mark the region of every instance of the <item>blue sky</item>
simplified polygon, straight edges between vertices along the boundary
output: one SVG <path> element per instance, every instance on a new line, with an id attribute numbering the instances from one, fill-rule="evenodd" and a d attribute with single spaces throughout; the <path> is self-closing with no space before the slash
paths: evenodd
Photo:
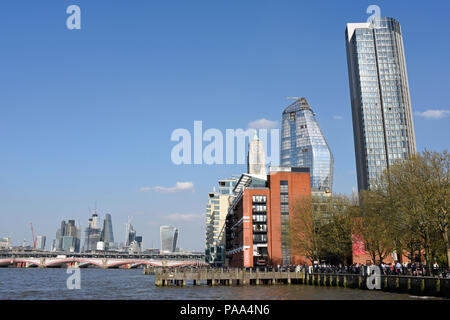
<path id="1" fill-rule="evenodd" d="M 185 249 L 204 250 L 204 212 L 208 193 L 219 179 L 245 171 L 245 165 L 173 165 L 169 154 L 175 143 L 170 141 L 171 132 L 178 127 L 193 131 L 193 120 L 202 120 L 204 129 L 247 128 L 249 123 L 262 118 L 280 122 L 282 109 L 289 103 L 288 96 L 305 96 L 316 114 L 335 159 L 334 192 L 349 193 L 356 187 L 356 177 L 344 34 L 346 22 L 365 22 L 369 16 L 365 9 L 372 4 L 379 5 L 382 15 L 396 18 L 402 25 L 418 150 L 426 148 L 440 151 L 448 148 L 450 109 L 450 26 L 448 1 L 417 2 L 405 1 L 234 1 L 145 1 L 9 0 L 0 2 L 0 89 L 0 236 L 11 236 L 14 244 L 32 240 L 29 223 L 33 222 L 36 233 L 45 235 L 50 243 L 61 220 L 72 218 L 85 227 L 89 217 L 88 208 L 97 204 L 101 217 L 108 211 L 112 214 L 116 242 L 123 241 L 127 216 L 131 216 L 138 233 L 143 235 L 145 247 L 159 247 L 159 225 L 171 224 L 180 228 L 180 246 Z M 68 30 L 66 8 L 73 4 L 81 6 L 82 30 Z M 189 182 L 193 184 L 175 188 L 177 182 Z"/>

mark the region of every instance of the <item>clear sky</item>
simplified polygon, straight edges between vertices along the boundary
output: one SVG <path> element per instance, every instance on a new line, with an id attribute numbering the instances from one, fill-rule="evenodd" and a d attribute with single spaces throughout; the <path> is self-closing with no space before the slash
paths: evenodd
<path id="1" fill-rule="evenodd" d="M 219 179 L 246 171 L 245 165 L 173 165 L 170 155 L 175 143 L 170 140 L 172 130 L 184 127 L 192 132 L 194 120 L 202 120 L 204 129 L 248 128 L 250 122 L 263 119 L 280 122 L 282 110 L 290 103 L 288 96 L 306 97 L 315 113 L 335 158 L 334 192 L 349 193 L 356 187 L 356 176 L 344 33 L 347 22 L 365 22 L 369 16 L 365 11 L 372 3 L 381 7 L 381 15 L 396 18 L 402 26 L 418 150 L 429 149 L 441 151 L 448 148 L 450 109 L 450 3 L 446 1 L 365 1 L 171 0 L 119 0 L 115 1 L 91 0 L 2 0 L 0 4 L 0 236 L 11 236 L 13 244 L 20 245 L 25 237 L 31 243 L 30 221 L 37 234 L 46 235 L 48 248 L 62 219 L 74 219 L 85 228 L 89 217 L 88 208 L 97 205 L 102 220 L 106 212 L 111 213 L 116 241 L 123 242 L 127 217 L 132 215 L 132 223 L 143 238 L 145 247 L 159 247 L 159 225 L 174 225 L 180 229 L 179 242 L 183 249 L 204 250 L 204 214 L 207 195 Z M 81 30 L 68 30 L 66 8 L 73 3 L 81 7 Z"/>

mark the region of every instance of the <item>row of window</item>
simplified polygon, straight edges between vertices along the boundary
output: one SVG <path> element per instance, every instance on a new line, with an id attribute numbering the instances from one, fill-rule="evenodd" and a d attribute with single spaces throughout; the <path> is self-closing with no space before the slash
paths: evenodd
<path id="1" fill-rule="evenodd" d="M 267 217 L 266 215 L 258 214 L 254 214 L 253 217 L 253 221 L 256 222 L 267 222 Z"/>
<path id="2" fill-rule="evenodd" d="M 253 224 L 253 231 L 256 232 L 266 232 L 267 230 L 267 225 L 265 224 Z"/>
<path id="3" fill-rule="evenodd" d="M 253 242 L 256 243 L 263 243 L 267 242 L 267 235 L 265 234 L 254 234 L 253 237 Z"/>
<path id="4" fill-rule="evenodd" d="M 267 197 L 264 195 L 256 195 L 252 196 L 252 199 L 253 203 L 266 203 L 267 201 Z"/>
<path id="5" fill-rule="evenodd" d="M 266 212 L 267 210 L 267 206 L 265 205 L 253 205 L 253 212 Z"/>

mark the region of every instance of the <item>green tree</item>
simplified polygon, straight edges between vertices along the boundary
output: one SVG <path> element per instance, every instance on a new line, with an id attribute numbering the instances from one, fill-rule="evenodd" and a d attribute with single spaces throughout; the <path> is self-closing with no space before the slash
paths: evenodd
<path id="1" fill-rule="evenodd" d="M 369 252 L 373 263 L 379 262 L 381 263 L 393 250 L 393 244 L 391 230 L 392 225 L 389 223 L 391 222 L 389 201 L 383 192 L 377 190 L 373 191 L 362 191 L 360 203 L 360 214 L 355 219 L 354 232 L 362 236 L 366 250 Z"/>
<path id="2" fill-rule="evenodd" d="M 293 210 L 291 211 L 289 233 L 291 253 L 295 254 L 308 256 L 311 261 L 326 261 L 332 263 L 349 263 L 351 260 L 352 245 L 351 234 L 351 220 L 348 209 L 351 205 L 350 199 L 345 196 L 338 195 L 327 197 L 305 197 L 297 199 L 293 206 Z"/>
<path id="3" fill-rule="evenodd" d="M 439 255 L 439 248 L 444 248 L 447 262 L 450 266 L 450 248 L 448 232 L 449 224 L 449 213 L 448 209 L 450 193 L 449 174 L 450 158 L 447 151 L 440 153 L 425 150 L 422 154 L 413 155 L 407 161 L 399 161 L 391 165 L 381 177 L 377 190 L 383 190 L 389 204 L 391 233 L 392 239 L 397 239 L 395 246 L 408 249 L 418 243 L 425 252 L 426 262 L 430 269 L 433 257 Z M 437 243 L 442 241 L 444 245 Z"/>
<path id="4" fill-rule="evenodd" d="M 323 246 L 323 240 L 320 231 L 320 221 L 317 206 L 313 206 L 313 202 L 311 196 L 304 196 L 296 199 L 293 205 L 290 216 L 290 221 L 289 234 L 291 255 L 303 255 L 309 258 L 311 262 L 320 260 L 320 253 Z"/>

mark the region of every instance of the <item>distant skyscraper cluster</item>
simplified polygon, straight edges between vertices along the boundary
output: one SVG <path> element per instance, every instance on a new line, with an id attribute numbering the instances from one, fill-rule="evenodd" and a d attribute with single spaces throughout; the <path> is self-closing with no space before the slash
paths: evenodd
<path id="1" fill-rule="evenodd" d="M 75 225 L 75 220 L 68 220 L 67 224 L 64 220 L 61 223 L 61 227 L 57 230 L 55 242 L 54 247 L 56 251 L 79 252 L 80 250 L 80 231 Z"/>
<path id="2" fill-rule="evenodd" d="M 112 222 L 111 215 L 107 213 L 104 220 L 103 225 L 103 229 L 101 229 L 99 224 L 97 211 L 95 209 L 93 215 L 88 221 L 88 225 L 85 230 L 85 236 L 83 250 L 85 252 L 100 250 L 105 250 L 112 249 L 116 247 L 114 240 Z"/>
<path id="3" fill-rule="evenodd" d="M 346 30 L 346 44 L 353 126 L 358 185 L 359 190 L 369 189 L 376 181 L 380 174 L 393 163 L 398 160 L 405 159 L 416 152 L 416 147 L 411 104 L 402 35 L 400 24 L 394 18 L 378 18 L 369 23 L 348 23 Z"/>
<path id="4" fill-rule="evenodd" d="M 137 253 L 142 251 L 142 236 L 138 236 L 136 235 L 136 231 L 132 224 L 129 222 L 127 225 L 125 248 L 131 253 Z"/>

